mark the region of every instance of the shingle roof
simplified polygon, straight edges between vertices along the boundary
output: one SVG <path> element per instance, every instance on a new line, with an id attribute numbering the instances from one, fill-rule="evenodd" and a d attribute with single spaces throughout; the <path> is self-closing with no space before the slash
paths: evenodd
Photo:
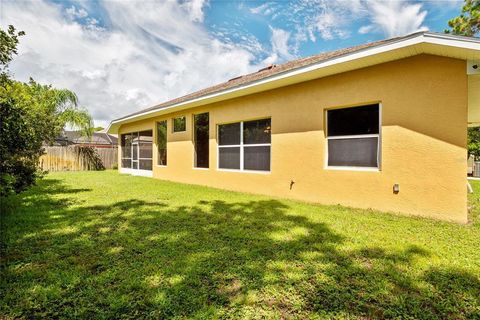
<path id="1" fill-rule="evenodd" d="M 287 62 L 282 64 L 270 66 L 249 74 L 244 75 L 233 78 L 225 82 L 205 88 L 189 94 L 161 103 L 152 107 L 141 110 L 113 120 L 112 122 L 117 122 L 127 118 L 151 111 L 161 110 L 174 105 L 224 91 L 230 89 L 247 85 L 253 82 L 298 69 L 307 66 L 354 53 L 370 48 L 393 44 L 399 42 L 425 34 L 447 36 L 443 34 L 422 31 L 402 36 L 368 43 L 356 46 L 323 53 Z M 466 37 L 447 35 L 451 38 L 473 39 L 473 37 Z"/>
<path id="2" fill-rule="evenodd" d="M 82 136 L 81 132 L 77 131 L 64 131 L 63 134 L 64 138 L 68 141 L 75 144 L 90 144 L 113 145 L 117 145 L 117 137 L 103 132 L 94 132 L 90 139 L 86 137 Z"/>
<path id="3" fill-rule="evenodd" d="M 236 77 L 222 83 L 208 87 L 186 95 L 161 103 L 152 107 L 135 112 L 114 120 L 116 121 L 153 110 L 160 110 L 169 106 L 228 89 L 243 85 L 284 72 L 289 71 L 316 63 L 358 51 L 368 48 L 377 46 L 394 42 L 410 37 L 419 33 L 415 33 L 407 36 L 392 38 L 364 44 L 356 46 L 323 53 L 287 62 L 282 64 L 269 66 L 252 73 Z"/>

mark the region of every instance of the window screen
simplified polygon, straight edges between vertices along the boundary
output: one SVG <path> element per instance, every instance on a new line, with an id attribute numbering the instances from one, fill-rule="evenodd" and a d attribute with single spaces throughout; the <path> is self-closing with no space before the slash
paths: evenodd
<path id="1" fill-rule="evenodd" d="M 150 159 L 142 159 L 140 160 L 139 161 L 139 169 L 146 170 L 152 170 L 152 160 Z"/>
<path id="2" fill-rule="evenodd" d="M 328 166 L 349 167 L 358 167 L 379 168 L 379 151 L 380 133 L 379 104 L 331 110 L 327 110 L 327 135 L 328 151 L 327 162 Z"/>
<path id="3" fill-rule="evenodd" d="M 267 144 L 271 142 L 271 119 L 263 119 L 261 120 L 249 121 L 243 123 L 243 144 L 263 144 L 267 143 Z"/>
<path id="4" fill-rule="evenodd" d="M 131 158 L 131 150 L 132 136 L 129 134 L 122 134 L 121 137 L 122 156 L 122 158 Z"/>
<path id="5" fill-rule="evenodd" d="M 328 121 L 327 125 L 328 129 L 328 136 L 362 135 L 365 134 L 379 134 L 379 108 L 377 104 L 365 106 L 328 110 Z"/>
<path id="6" fill-rule="evenodd" d="M 186 131 L 186 117 L 184 116 L 182 117 L 178 117 L 173 119 L 173 132 L 181 132 Z"/>
<path id="7" fill-rule="evenodd" d="M 239 123 L 233 123 L 231 124 L 220 125 L 219 128 L 219 145 L 239 145 L 240 143 L 240 128 L 241 124 Z"/>
<path id="8" fill-rule="evenodd" d="M 247 170 L 270 171 L 270 146 L 259 146 L 251 147 L 244 146 L 244 169 Z"/>
<path id="9" fill-rule="evenodd" d="M 202 114 L 194 115 L 194 134 L 195 156 L 195 167 L 200 168 L 209 168 L 209 113 L 204 113 Z"/>
<path id="10" fill-rule="evenodd" d="M 271 151 L 271 119 L 262 119 L 260 120 L 249 121 L 230 124 L 220 125 L 218 130 L 219 150 L 219 168 L 224 169 L 229 169 L 263 171 L 270 171 Z"/>
<path id="11" fill-rule="evenodd" d="M 152 157 L 152 143 L 153 139 L 151 130 L 147 131 L 145 131 L 139 132 L 139 138 L 138 142 L 139 148 L 139 158 L 146 158 L 151 159 Z"/>
<path id="12" fill-rule="evenodd" d="M 157 149 L 158 153 L 157 164 L 160 165 L 166 166 L 167 164 L 167 122 L 166 120 L 157 123 Z"/>
<path id="13" fill-rule="evenodd" d="M 367 167 L 377 167 L 378 145 L 378 138 L 373 138 L 343 139 L 335 139 L 329 140 L 328 149 L 329 154 L 328 161 L 328 166 L 344 166 Z"/>
<path id="14" fill-rule="evenodd" d="M 219 149 L 219 167 L 225 169 L 240 169 L 240 147 L 225 147 Z"/>
<path id="15" fill-rule="evenodd" d="M 131 168 L 131 159 L 122 158 L 122 167 L 125 168 Z"/>
<path id="16" fill-rule="evenodd" d="M 152 130 L 148 130 L 140 132 L 134 132 L 126 134 L 121 134 L 121 145 L 122 149 L 121 156 L 122 154 L 121 165 L 123 168 L 136 169 L 148 170 L 152 170 Z"/>

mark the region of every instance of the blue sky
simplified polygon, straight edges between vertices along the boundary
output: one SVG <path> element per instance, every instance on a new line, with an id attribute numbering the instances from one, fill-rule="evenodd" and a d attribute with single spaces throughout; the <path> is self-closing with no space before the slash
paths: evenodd
<path id="1" fill-rule="evenodd" d="M 296 56 L 301 57 L 315 54 L 320 52 L 333 50 L 400 35 L 421 29 L 427 29 L 432 31 L 441 32 L 446 28 L 448 20 L 458 15 L 462 2 L 458 1 L 385 1 L 374 2 L 350 1 L 298 1 L 294 2 L 282 1 L 217 1 L 206 7 L 204 23 L 213 34 L 221 32 L 228 35 L 229 39 L 238 43 L 242 42 L 241 37 L 246 35 L 255 37 L 260 43 L 271 47 L 272 30 L 284 30 L 290 33 L 288 44 L 291 52 Z M 392 30 L 389 29 L 388 22 L 372 23 L 375 15 L 383 15 L 390 22 Z M 404 21 L 395 21 L 402 18 Z"/>
<path id="2" fill-rule="evenodd" d="M 433 1 L 327 0 L 263 1 L 168 0 L 143 2 L 127 1 L 65 1 L 53 0 L 17 1 L 3 0 L 0 9 L 0 26 L 12 24 L 28 34 L 21 39 L 18 56 L 10 67 L 17 79 L 26 80 L 31 76 L 38 81 L 74 90 L 79 97 L 80 103 L 92 113 L 98 125 L 106 126 L 110 120 L 155 104 L 258 69 L 268 65 L 327 51 L 423 30 L 443 32 L 449 19 L 459 14 L 463 2 L 456 0 Z"/>

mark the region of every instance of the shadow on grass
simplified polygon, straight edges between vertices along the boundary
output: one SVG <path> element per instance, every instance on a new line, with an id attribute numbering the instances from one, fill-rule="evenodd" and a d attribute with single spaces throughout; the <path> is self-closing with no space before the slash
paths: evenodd
<path id="1" fill-rule="evenodd" d="M 475 275 L 452 269 L 414 269 L 415 260 L 428 257 L 430 253 L 419 247 L 408 245 L 404 251 L 392 252 L 377 247 L 361 248 L 345 248 L 346 236 L 335 233 L 325 224 L 312 222 L 304 217 L 291 214 L 288 206 L 276 200 L 242 202 L 200 201 L 192 206 L 171 207 L 165 202 L 147 202 L 132 198 L 107 206 L 88 206 L 59 199 L 53 196 L 89 191 L 89 189 L 69 189 L 56 180 L 41 181 L 35 192 L 25 194 L 13 200 L 17 211 L 4 214 L 1 233 L 8 233 L 2 241 L 2 272 L 0 314 L 12 317 L 63 317 L 100 318 L 127 317 L 131 318 L 210 317 L 258 318 L 263 317 L 310 317 L 315 314 L 326 317 L 398 318 L 480 318 L 480 283 Z"/>

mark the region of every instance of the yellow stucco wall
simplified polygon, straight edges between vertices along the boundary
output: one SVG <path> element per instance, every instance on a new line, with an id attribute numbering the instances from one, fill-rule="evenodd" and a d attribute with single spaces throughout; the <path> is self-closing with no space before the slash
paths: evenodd
<path id="1" fill-rule="evenodd" d="M 466 169 L 467 81 L 464 61 L 434 56 L 422 55 L 269 91 L 213 104 L 121 126 L 119 133 L 126 133 L 139 130 L 154 129 L 156 121 L 168 119 L 168 167 L 156 166 L 156 147 L 154 144 L 154 177 L 163 179 L 240 191 L 251 192 L 328 204 L 336 204 L 423 216 L 465 223 L 467 219 Z M 325 109 L 335 107 L 368 104 L 374 102 L 381 102 L 381 169 L 377 172 L 337 170 L 325 169 L 325 144 L 324 121 Z M 271 173 L 226 172 L 217 170 L 217 149 L 216 124 L 260 118 L 272 117 Z M 210 170 L 193 169 L 194 153 L 192 138 L 192 114 L 210 112 Z M 171 118 L 184 114 L 187 118 L 187 131 L 183 133 L 171 133 Z M 400 184 L 400 192 L 394 195 L 392 188 L 395 183 Z M 290 180 L 296 181 L 290 190 Z"/>

